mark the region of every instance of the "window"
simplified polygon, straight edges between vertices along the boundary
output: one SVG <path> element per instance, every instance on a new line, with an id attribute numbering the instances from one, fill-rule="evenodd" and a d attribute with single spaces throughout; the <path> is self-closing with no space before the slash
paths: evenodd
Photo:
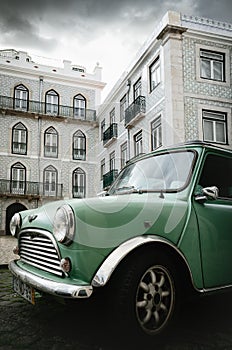
<path id="1" fill-rule="evenodd" d="M 202 187 L 214 186 L 218 187 L 219 191 L 219 197 L 232 199 L 232 184 L 231 180 L 232 170 L 232 158 L 229 158 L 213 154 L 209 154 L 206 158 L 201 176 L 198 184 Z"/>
<path id="2" fill-rule="evenodd" d="M 59 96 L 56 91 L 52 90 L 51 90 L 46 93 L 46 112 L 47 114 L 58 115 L 59 111 Z"/>
<path id="3" fill-rule="evenodd" d="M 142 131 L 141 131 L 135 135 L 134 138 L 135 152 L 135 156 L 139 155 L 139 154 L 143 153 L 142 137 Z"/>
<path id="4" fill-rule="evenodd" d="M 45 132 L 45 139 L 44 144 L 45 142 L 44 156 L 47 157 L 57 158 L 58 156 L 58 135 L 56 130 L 52 127 L 49 127 Z"/>
<path id="5" fill-rule="evenodd" d="M 101 161 L 101 165 L 100 172 L 101 180 L 103 180 L 103 176 L 105 173 L 105 158 Z"/>
<path id="6" fill-rule="evenodd" d="M 155 89 L 160 82 L 161 80 L 160 64 L 160 60 L 158 56 L 157 59 L 150 65 L 149 70 L 149 74 L 150 92 L 151 92 Z"/>
<path id="7" fill-rule="evenodd" d="M 216 52 L 205 50 L 200 49 L 200 74 L 201 78 L 206 79 L 220 81 L 225 81 L 225 55 L 224 53 Z"/>
<path id="8" fill-rule="evenodd" d="M 73 159 L 76 160 L 85 160 L 86 158 L 86 138 L 84 134 L 81 130 L 78 130 L 73 136 Z"/>
<path id="9" fill-rule="evenodd" d="M 103 136 L 105 131 L 105 119 L 103 119 L 101 123 L 101 140 L 103 140 Z"/>
<path id="10" fill-rule="evenodd" d="M 12 130 L 12 153 L 17 154 L 23 154 L 23 155 L 27 154 L 27 128 L 21 123 L 19 123 L 15 125 Z"/>
<path id="11" fill-rule="evenodd" d="M 140 96 L 141 96 L 141 78 L 139 78 L 137 82 L 134 84 L 133 88 L 133 92 L 134 100 Z"/>
<path id="12" fill-rule="evenodd" d="M 83 198 L 85 197 L 86 187 L 86 177 L 85 172 L 80 168 L 78 168 L 74 170 L 73 175 L 73 198 Z"/>
<path id="13" fill-rule="evenodd" d="M 111 125 L 115 123 L 115 108 L 113 108 L 110 113 L 110 125 Z"/>
<path id="14" fill-rule="evenodd" d="M 227 117 L 226 113 L 216 112 L 203 110 L 203 137 L 204 141 L 208 141 L 218 143 L 226 144 L 227 142 Z"/>
<path id="15" fill-rule="evenodd" d="M 16 194 L 25 194 L 26 186 L 26 168 L 20 163 L 15 163 L 11 168 L 11 193 Z"/>
<path id="16" fill-rule="evenodd" d="M 110 167 L 110 171 L 115 170 L 115 151 L 111 153 L 110 154 L 110 165 L 109 163 Z"/>
<path id="17" fill-rule="evenodd" d="M 127 159 L 127 142 L 125 142 L 125 143 L 121 145 L 121 169 L 126 165 Z"/>
<path id="18" fill-rule="evenodd" d="M 159 117 L 151 123 L 151 149 L 152 151 L 156 149 L 162 145 L 162 130 L 161 121 L 161 117 Z"/>
<path id="19" fill-rule="evenodd" d="M 127 108 L 127 95 L 123 95 L 125 96 L 120 100 L 120 121 L 122 121 L 125 117 L 125 111 Z"/>
<path id="20" fill-rule="evenodd" d="M 79 94 L 74 97 L 74 118 L 78 118 L 85 119 L 86 115 L 86 100 L 84 96 L 80 94 Z"/>
<path id="21" fill-rule="evenodd" d="M 19 85 L 15 87 L 14 94 L 14 108 L 17 109 L 27 111 L 28 109 L 28 99 L 29 93 L 27 88 L 23 85 Z"/>
<path id="22" fill-rule="evenodd" d="M 56 196 L 57 190 L 57 170 L 52 166 L 48 166 L 44 171 L 44 195 L 49 196 Z"/>

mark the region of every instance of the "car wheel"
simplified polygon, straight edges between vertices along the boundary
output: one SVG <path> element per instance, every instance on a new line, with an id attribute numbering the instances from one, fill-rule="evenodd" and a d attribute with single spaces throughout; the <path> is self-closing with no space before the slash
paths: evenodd
<path id="1" fill-rule="evenodd" d="M 119 322 L 127 331 L 131 330 L 133 334 L 141 334 L 150 336 L 154 336 L 158 334 L 163 334 L 164 330 L 167 329 L 176 314 L 179 299 L 177 291 L 178 284 L 175 271 L 169 259 L 159 254 L 153 254 L 150 257 L 145 255 L 132 259 L 122 266 L 117 275 L 118 275 L 114 289 L 114 296 L 117 301 L 113 304 L 116 306 L 115 311 L 117 313 Z"/>

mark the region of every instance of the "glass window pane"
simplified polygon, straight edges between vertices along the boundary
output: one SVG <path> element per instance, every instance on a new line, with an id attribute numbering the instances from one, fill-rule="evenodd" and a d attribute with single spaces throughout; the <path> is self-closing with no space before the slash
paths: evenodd
<path id="1" fill-rule="evenodd" d="M 214 78 L 216 80 L 222 81 L 223 79 L 223 69 L 222 71 L 223 66 L 221 62 L 214 62 L 213 68 Z"/>
<path id="2" fill-rule="evenodd" d="M 224 143 L 226 142 L 225 135 L 225 124 L 223 123 L 217 122 L 216 125 L 216 141 L 219 142 Z"/>
<path id="3" fill-rule="evenodd" d="M 214 140 L 213 135 L 213 122 L 205 120 L 204 121 L 203 125 L 204 131 L 204 140 L 207 141 L 212 141 Z"/>
<path id="4" fill-rule="evenodd" d="M 201 76 L 202 78 L 206 78 L 210 79 L 211 77 L 211 73 L 210 62 L 211 61 L 207 60 L 202 59 L 201 64 Z"/>

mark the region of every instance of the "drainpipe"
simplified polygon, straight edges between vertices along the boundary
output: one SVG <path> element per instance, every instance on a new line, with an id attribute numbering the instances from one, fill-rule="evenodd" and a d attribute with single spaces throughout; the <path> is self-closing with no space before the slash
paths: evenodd
<path id="1" fill-rule="evenodd" d="M 126 160 L 130 160 L 130 152 L 131 154 L 130 149 L 130 130 L 128 126 L 127 131 L 127 136 L 128 152 L 128 159 Z M 128 86 L 127 94 L 128 108 L 129 106 L 129 96 L 131 85 L 131 81 L 129 78 L 127 81 L 127 88 Z"/>
<path id="2" fill-rule="evenodd" d="M 40 167 L 41 159 L 41 130 L 42 126 L 41 123 L 42 123 L 40 115 L 38 117 L 38 173 L 39 191 L 40 189 L 41 177 L 40 175 L 41 171 Z M 39 112 L 42 113 L 42 103 L 43 85 L 43 76 L 40 76 L 39 79 Z"/>

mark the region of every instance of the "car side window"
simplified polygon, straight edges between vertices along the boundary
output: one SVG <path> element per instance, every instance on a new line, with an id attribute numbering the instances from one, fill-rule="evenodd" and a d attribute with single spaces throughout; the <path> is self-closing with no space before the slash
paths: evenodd
<path id="1" fill-rule="evenodd" d="M 217 186 L 219 190 L 219 197 L 224 198 L 228 198 L 232 199 L 232 158 L 220 155 L 208 154 L 205 160 L 203 168 L 199 182 L 200 187 Z"/>

